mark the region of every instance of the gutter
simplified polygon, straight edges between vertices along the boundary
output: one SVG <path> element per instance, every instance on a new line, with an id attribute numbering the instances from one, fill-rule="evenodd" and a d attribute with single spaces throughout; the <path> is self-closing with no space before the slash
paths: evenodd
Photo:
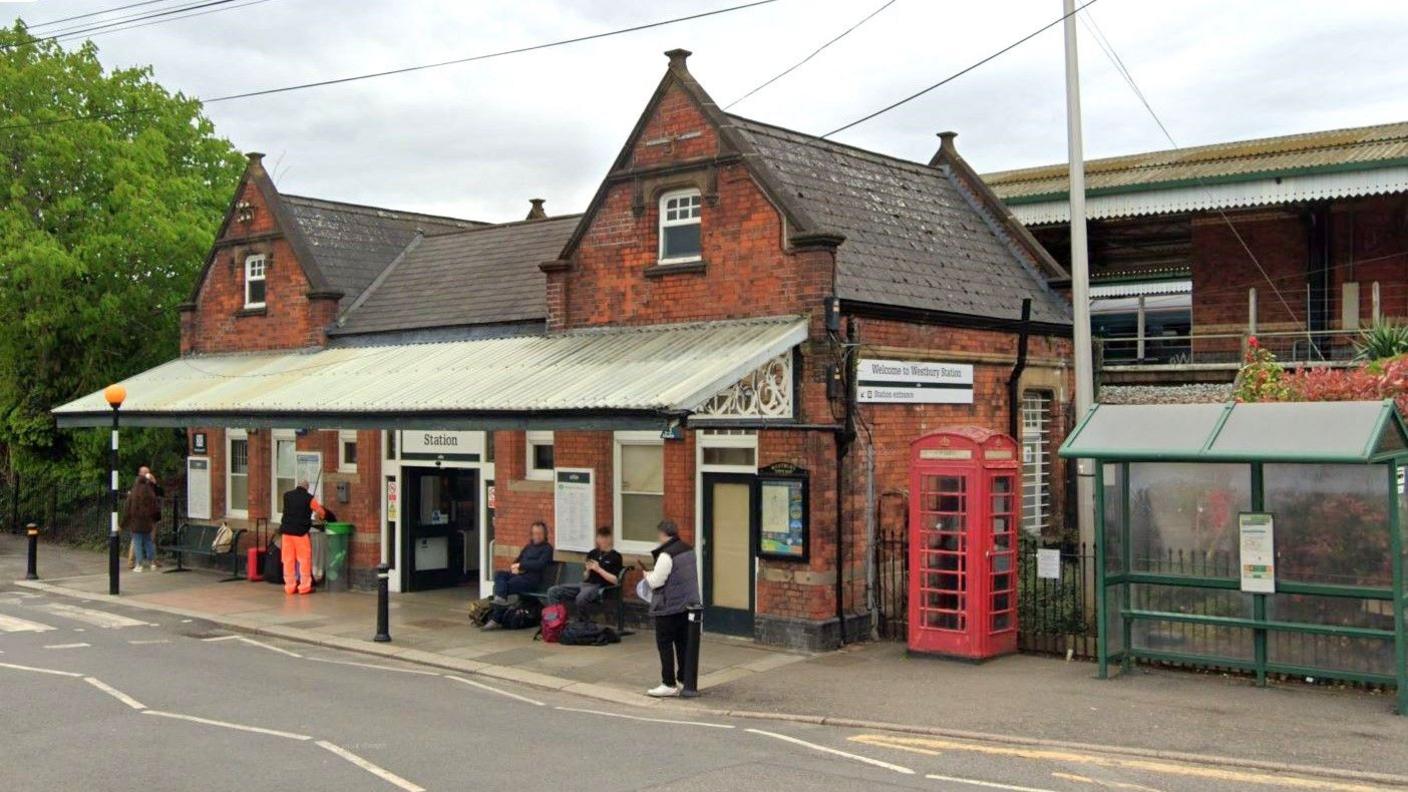
<path id="1" fill-rule="evenodd" d="M 1007 382 L 1007 396 L 1009 408 L 1009 436 L 1014 440 L 1019 440 L 1020 416 L 1020 394 L 1019 390 L 1020 380 L 1027 365 L 1029 336 L 1029 326 L 1031 310 L 1031 298 L 1024 298 L 1022 302 L 1020 324 L 1018 330 L 1018 344 L 1016 360 Z"/>

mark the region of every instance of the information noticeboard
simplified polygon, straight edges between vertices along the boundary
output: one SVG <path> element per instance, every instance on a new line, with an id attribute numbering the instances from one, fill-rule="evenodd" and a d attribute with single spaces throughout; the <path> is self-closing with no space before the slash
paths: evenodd
<path id="1" fill-rule="evenodd" d="M 760 557 L 783 560 L 805 561 L 809 558 L 808 503 L 808 481 L 806 471 L 790 465 L 774 465 L 759 471 L 758 486 L 757 553 Z"/>
<path id="2" fill-rule="evenodd" d="M 1240 591 L 1255 593 L 1275 593 L 1274 519 L 1270 513 L 1242 512 L 1238 514 L 1239 540 Z"/>
<path id="3" fill-rule="evenodd" d="M 555 472 L 554 489 L 555 521 L 555 545 L 557 549 L 578 552 L 588 552 L 594 547 L 595 505 L 594 470 L 584 468 L 557 468 Z"/>
<path id="4" fill-rule="evenodd" d="M 192 456 L 187 458 L 186 480 L 187 486 L 187 517 L 194 519 L 208 520 L 212 518 L 210 466 L 209 458 Z"/>

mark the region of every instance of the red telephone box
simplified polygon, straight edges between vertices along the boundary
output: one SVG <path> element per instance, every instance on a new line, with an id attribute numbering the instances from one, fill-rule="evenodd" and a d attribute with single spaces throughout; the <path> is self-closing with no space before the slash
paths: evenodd
<path id="1" fill-rule="evenodd" d="M 908 640 L 910 650 L 979 660 L 1017 650 L 1017 527 L 1020 511 L 1019 461 L 1017 443 L 1004 434 L 977 427 L 961 427 L 929 433 L 911 443 Z"/>

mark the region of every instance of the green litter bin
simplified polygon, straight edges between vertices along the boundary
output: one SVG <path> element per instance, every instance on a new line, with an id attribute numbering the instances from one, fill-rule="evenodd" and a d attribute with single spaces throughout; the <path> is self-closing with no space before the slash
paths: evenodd
<path id="1" fill-rule="evenodd" d="M 330 522 L 325 525 L 327 544 L 327 551 L 324 577 L 326 589 L 330 591 L 346 591 L 350 589 L 349 577 L 350 543 L 354 528 L 353 524 L 342 522 Z"/>

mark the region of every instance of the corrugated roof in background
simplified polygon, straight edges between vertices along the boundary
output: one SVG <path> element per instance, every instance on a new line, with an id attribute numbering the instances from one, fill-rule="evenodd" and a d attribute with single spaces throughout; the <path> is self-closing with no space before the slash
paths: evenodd
<path id="1" fill-rule="evenodd" d="M 1222 181 L 1358 167 L 1372 167 L 1376 164 L 1408 161 L 1408 121 L 1388 124 L 1264 138 L 1090 160 L 1084 163 L 1088 194 L 1113 191 L 1153 189 L 1169 183 Z M 1004 200 L 1014 203 L 1063 198 L 1068 190 L 1068 166 L 1064 163 L 983 174 L 984 181 Z"/>

